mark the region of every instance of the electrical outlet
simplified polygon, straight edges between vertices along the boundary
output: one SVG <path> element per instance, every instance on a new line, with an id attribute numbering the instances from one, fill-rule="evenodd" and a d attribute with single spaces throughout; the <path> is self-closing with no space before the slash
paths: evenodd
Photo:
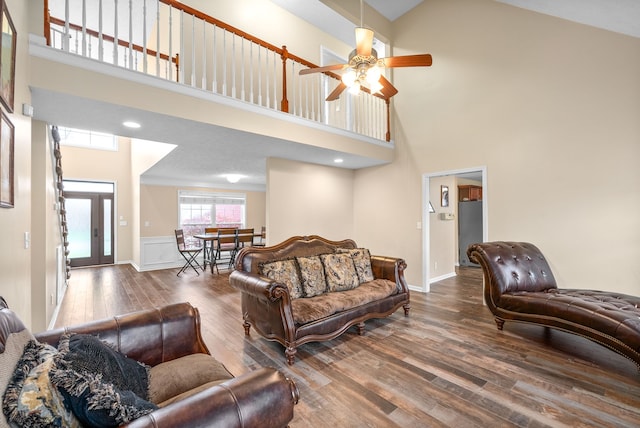
<path id="1" fill-rule="evenodd" d="M 434 263 L 434 269 L 436 272 L 438 268 L 438 264 L 436 260 Z"/>

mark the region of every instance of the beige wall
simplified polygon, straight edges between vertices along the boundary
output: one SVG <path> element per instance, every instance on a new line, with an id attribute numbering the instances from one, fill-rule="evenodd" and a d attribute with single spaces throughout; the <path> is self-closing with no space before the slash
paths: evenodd
<path id="1" fill-rule="evenodd" d="M 115 182 L 115 210 L 114 214 L 115 220 L 116 248 L 115 259 L 116 263 L 132 261 L 133 256 L 132 241 L 133 243 L 132 224 L 133 219 L 132 188 L 130 171 L 131 167 L 131 143 L 129 138 L 118 138 L 118 151 L 98 150 L 68 146 L 61 146 L 64 179 L 75 180 L 85 180 L 108 181 Z M 126 225 L 121 225 L 121 221 L 126 222 Z"/>
<path id="2" fill-rule="evenodd" d="M 436 213 L 429 214 L 430 252 L 430 279 L 454 275 L 457 258 L 457 194 L 456 179 L 454 175 L 449 176 L 434 177 L 429 180 L 430 186 L 429 192 L 431 196 L 431 201 Z M 441 207 L 441 186 L 448 186 L 449 192 L 449 207 Z M 444 220 L 440 215 L 446 213 L 454 214 L 454 220 Z"/>
<path id="3" fill-rule="evenodd" d="M 353 237 L 354 221 L 354 173 L 350 170 L 328 167 L 273 158 L 268 158 L 267 163 L 267 241 L 270 246 L 296 235 L 319 235 L 332 240 L 340 240 Z"/>
<path id="4" fill-rule="evenodd" d="M 168 236 L 173 236 L 174 231 L 178 226 L 178 190 L 189 190 L 205 192 L 229 192 L 246 194 L 246 226 L 258 232 L 265 223 L 265 193 L 253 191 L 204 188 L 181 186 L 140 185 L 140 211 L 141 237 Z"/>
<path id="5" fill-rule="evenodd" d="M 21 0 L 5 0 L 18 34 L 17 45 L 15 75 L 14 113 L 7 113 L 8 117 L 15 127 L 14 178 L 15 203 L 13 208 L 0 208 L 0 262 L 0 270 L 2 274 L 0 282 L 0 295 L 6 299 L 10 307 L 19 314 L 22 320 L 28 325 L 32 325 L 32 305 L 31 272 L 32 262 L 40 262 L 32 259 L 32 250 L 24 247 L 24 232 L 31 232 L 32 191 L 31 170 L 31 118 L 21 115 L 23 103 L 30 103 L 29 80 L 29 63 L 27 37 L 28 27 L 27 4 Z M 1 109 L 6 113 L 6 108 Z"/>
<path id="6" fill-rule="evenodd" d="M 638 294 L 640 243 L 640 193 L 634 189 L 640 181 L 640 120 L 640 40 L 538 14 L 488 0 L 428 0 L 394 23 L 396 54 L 430 51 L 435 59 L 430 69 L 397 69 L 394 73 L 399 94 L 394 99 L 396 144 L 412 152 L 414 159 L 398 159 L 393 165 L 362 175 L 375 184 L 385 179 L 407 199 L 420 199 L 420 191 L 407 189 L 401 171 L 414 170 L 411 183 L 419 183 L 421 174 L 486 165 L 488 178 L 489 240 L 530 240 L 545 252 L 561 286 L 612 290 Z M 413 222 L 406 222 L 396 234 L 409 238 L 414 234 Z M 379 190 L 365 187 L 370 210 L 379 197 Z M 419 218 L 417 206 L 406 205 Z M 359 225 L 363 216 L 356 216 Z"/>
<path id="7" fill-rule="evenodd" d="M 60 257 L 63 250 L 59 217 L 56 209 L 58 202 L 54 179 L 54 166 L 51 154 L 53 149 L 48 126 L 42 122 L 33 120 L 32 125 L 32 206 L 31 231 L 31 246 L 32 258 L 35 262 L 31 266 L 32 294 L 31 298 L 32 320 L 32 327 L 34 331 L 41 331 L 46 329 L 64 290 L 64 265 L 62 265 L 60 290 L 58 286 L 57 270 L 58 264 L 57 251 L 60 247 Z"/>
<path id="8" fill-rule="evenodd" d="M 189 0 L 187 4 L 196 9 L 202 11 L 235 27 L 243 30 L 276 46 L 286 45 L 289 52 L 313 62 L 319 61 L 320 55 L 319 42 L 332 51 L 347 55 L 353 48 L 312 26 L 302 19 L 293 15 L 270 1 L 262 0 Z"/>

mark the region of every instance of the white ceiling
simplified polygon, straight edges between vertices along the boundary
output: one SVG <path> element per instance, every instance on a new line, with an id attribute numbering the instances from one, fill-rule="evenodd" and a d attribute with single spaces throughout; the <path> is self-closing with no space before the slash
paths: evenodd
<path id="1" fill-rule="evenodd" d="M 494 0 L 499 2 L 579 23 L 635 37 L 640 37 L 640 0 Z M 319 0 L 307 0 L 303 1 L 287 0 L 271 0 L 275 3 L 331 34 L 348 44 L 353 44 L 353 23 L 342 17 Z M 423 2 L 425 0 L 363 0 L 370 6 L 391 21 L 395 20 Z"/>
<path id="2" fill-rule="evenodd" d="M 180 142 L 180 146 L 143 175 L 143 179 L 149 182 L 166 180 L 185 185 L 187 181 L 195 184 L 225 187 L 231 186 L 215 171 L 225 171 L 246 175 L 244 188 L 249 189 L 265 188 L 266 156 L 280 156 L 291 159 L 308 160 L 327 159 L 321 163 L 329 164 L 336 153 L 279 140 L 268 146 L 275 148 L 269 152 L 264 151 L 263 137 L 217 127 L 205 127 L 192 122 L 173 118 L 162 117 L 146 112 L 150 123 L 171 125 L 155 127 L 156 132 L 147 133 L 140 138 L 165 142 Z M 499 2 L 640 38 L 640 0 L 494 0 Z M 59 93 L 53 105 L 45 100 L 51 94 L 35 93 L 32 101 L 36 107 L 36 118 L 51 123 L 86 129 L 93 129 L 131 137 L 121 128 L 122 106 L 84 106 L 89 100 L 61 100 Z M 353 30 L 354 24 L 331 9 L 319 0 L 272 0 L 273 2 L 339 38 L 349 45 L 354 43 Z M 392 21 L 406 13 L 425 0 L 364 0 L 371 6 Z M 226 156 L 206 157 L 203 153 L 223 153 L 226 149 L 218 151 L 204 150 L 201 144 L 218 144 L 227 147 L 230 140 L 234 141 L 233 152 Z M 367 159 L 354 159 L 352 163 L 343 166 L 350 168 L 367 167 Z M 60 105 L 74 106 L 83 105 L 82 109 L 74 114 Z M 186 141 L 185 135 L 194 136 Z M 112 123 L 104 120 L 112 117 Z M 70 116 L 76 122 L 70 123 Z"/>

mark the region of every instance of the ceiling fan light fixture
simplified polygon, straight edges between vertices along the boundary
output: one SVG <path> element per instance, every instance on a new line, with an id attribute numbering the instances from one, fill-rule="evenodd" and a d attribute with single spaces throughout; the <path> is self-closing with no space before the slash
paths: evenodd
<path id="1" fill-rule="evenodd" d="M 367 70 L 366 75 L 366 79 L 369 85 L 372 87 L 379 81 L 381 75 L 381 71 L 379 67 L 377 66 L 372 66 Z"/>
<path id="2" fill-rule="evenodd" d="M 351 86 L 350 86 L 348 90 L 350 94 L 354 95 L 358 95 L 361 89 L 359 82 L 356 82 L 356 83 Z"/>
<path id="3" fill-rule="evenodd" d="M 348 69 L 342 76 L 342 81 L 346 86 L 350 88 L 351 87 L 356 83 L 357 75 L 354 69 Z"/>
<path id="4" fill-rule="evenodd" d="M 379 92 L 383 89 L 383 85 L 378 81 L 376 81 L 376 82 L 370 85 L 370 91 L 373 93 L 381 93 Z"/>

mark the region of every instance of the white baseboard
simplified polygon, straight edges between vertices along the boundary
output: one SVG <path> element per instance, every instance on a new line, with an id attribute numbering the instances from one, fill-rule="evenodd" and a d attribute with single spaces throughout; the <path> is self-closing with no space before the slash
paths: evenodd
<path id="1" fill-rule="evenodd" d="M 439 281 L 457 276 L 456 272 L 455 271 L 437 277 L 431 278 L 429 281 L 430 284 L 432 284 Z"/>

